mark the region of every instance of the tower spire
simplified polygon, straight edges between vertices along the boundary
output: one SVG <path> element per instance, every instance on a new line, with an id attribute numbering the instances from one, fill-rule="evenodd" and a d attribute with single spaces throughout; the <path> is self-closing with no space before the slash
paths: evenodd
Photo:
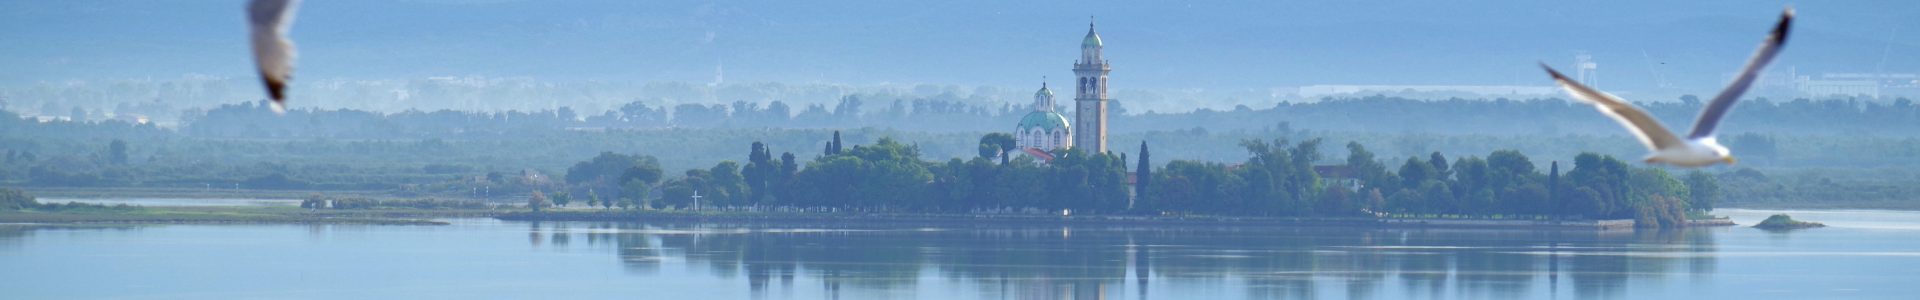
<path id="1" fill-rule="evenodd" d="M 1089 31 L 1084 38 L 1081 47 L 1081 57 L 1075 64 L 1073 70 L 1076 74 L 1077 79 L 1075 103 L 1076 109 L 1072 147 L 1085 149 L 1085 153 L 1106 153 L 1107 103 L 1107 74 L 1112 70 L 1101 54 L 1104 45 L 1096 31 L 1096 19 L 1090 15 Z"/>

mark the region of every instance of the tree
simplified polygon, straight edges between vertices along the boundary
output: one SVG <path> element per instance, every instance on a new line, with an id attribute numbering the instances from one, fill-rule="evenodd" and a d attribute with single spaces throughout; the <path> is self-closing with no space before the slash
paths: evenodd
<path id="1" fill-rule="evenodd" d="M 1443 181 L 1449 180 L 1452 173 L 1452 171 L 1449 167 L 1447 159 L 1440 152 L 1436 151 L 1431 153 L 1429 158 L 1428 163 L 1432 165 L 1434 173 L 1433 174 L 1432 179 Z"/>
<path id="2" fill-rule="evenodd" d="M 702 195 L 711 196 L 710 201 L 713 206 L 745 204 L 747 186 L 737 162 L 728 160 L 719 162 L 707 172 L 709 182 L 716 190 L 713 195 Z"/>
<path id="3" fill-rule="evenodd" d="M 565 207 L 569 205 L 572 201 L 571 196 L 569 193 L 563 191 L 557 192 L 552 196 L 553 203 L 561 207 Z"/>
<path id="4" fill-rule="evenodd" d="M 119 165 L 124 165 L 128 163 L 128 146 L 125 141 L 118 139 L 113 139 L 109 146 L 109 160 L 112 164 Z"/>
<path id="5" fill-rule="evenodd" d="M 1547 213 L 1552 215 L 1559 216 L 1567 215 L 1567 210 L 1560 191 L 1560 173 L 1557 161 L 1552 161 L 1550 167 L 1547 186 L 1548 193 L 1546 206 L 1548 210 Z"/>
<path id="6" fill-rule="evenodd" d="M 626 182 L 637 181 L 649 184 L 658 183 L 662 177 L 662 171 L 657 164 L 640 164 L 626 169 L 618 178 L 618 183 L 625 184 Z"/>
<path id="7" fill-rule="evenodd" d="M 745 182 L 748 194 L 745 202 L 753 204 L 765 204 L 771 202 L 772 194 L 772 183 L 775 178 L 780 166 L 776 165 L 770 152 L 763 143 L 756 141 L 751 144 L 751 151 L 749 155 L 748 163 L 741 172 Z"/>
<path id="8" fill-rule="evenodd" d="M 1456 213 L 1482 214 L 1488 214 L 1505 207 L 1496 202 L 1494 193 L 1507 188 L 1496 181 L 1487 161 L 1477 157 L 1467 156 L 1461 158 L 1451 166 L 1454 179 L 1450 187 L 1454 193 L 1451 195 L 1460 202 L 1451 205 Z"/>
<path id="9" fill-rule="evenodd" d="M 649 183 L 638 179 L 633 179 L 622 184 L 620 189 L 621 193 L 619 197 L 624 201 L 637 201 L 641 208 L 651 208 L 652 205 L 649 196 L 651 188 Z M 612 203 L 602 203 L 610 208 Z M 623 204 L 622 208 L 627 207 Z"/>
<path id="10" fill-rule="evenodd" d="M 799 167 L 794 154 L 790 152 L 785 152 L 781 157 L 781 163 L 775 177 L 774 182 L 769 185 L 775 189 L 774 196 L 776 201 L 785 204 L 792 204 L 792 182 L 795 176 L 799 171 Z"/>
<path id="11" fill-rule="evenodd" d="M 882 138 L 873 145 L 854 148 L 845 155 L 830 156 L 817 159 L 797 174 L 793 184 L 795 204 L 823 207 L 860 207 L 880 209 L 891 209 L 929 205 L 923 191 L 927 183 L 933 181 L 933 176 L 919 159 L 919 150 L 915 147 L 902 144 L 890 138 Z M 703 190 L 703 195 L 712 191 Z"/>
<path id="12" fill-rule="evenodd" d="M 1146 142 L 1142 141 L 1139 152 L 1135 175 L 1135 198 L 1143 198 L 1148 195 L 1149 189 L 1153 174 L 1150 162 L 1150 154 L 1148 146 Z"/>
<path id="13" fill-rule="evenodd" d="M 1703 212 L 1712 210 L 1721 196 L 1721 193 L 1718 181 L 1714 176 L 1700 171 L 1692 171 L 1686 175 L 1684 181 L 1689 190 L 1690 198 L 1687 206 L 1690 210 Z"/>
<path id="14" fill-rule="evenodd" d="M 836 155 L 841 154 L 844 150 L 840 131 L 836 130 L 833 133 L 832 139 L 829 145 L 827 155 Z"/>
<path id="15" fill-rule="evenodd" d="M 1436 172 L 1431 164 L 1421 161 L 1419 157 L 1409 157 L 1400 169 L 1398 174 L 1402 179 L 1402 187 L 1418 187 L 1428 180 L 1435 180 L 1434 173 Z"/>
<path id="16" fill-rule="evenodd" d="M 540 191 L 537 190 L 532 192 L 531 196 L 529 198 L 528 207 L 532 209 L 535 212 L 540 212 L 549 207 L 553 206 L 555 204 Z"/>
<path id="17" fill-rule="evenodd" d="M 1384 212 L 1386 208 L 1386 199 L 1381 192 L 1379 188 L 1370 188 L 1365 203 L 1362 204 L 1363 208 L 1371 212 L 1376 213 Z"/>
<path id="18" fill-rule="evenodd" d="M 638 177 L 649 182 L 657 182 L 661 173 L 657 159 L 651 156 L 637 155 L 626 155 L 609 152 L 602 152 L 596 157 L 577 163 L 568 169 L 565 178 L 568 183 L 577 184 L 586 184 L 600 182 L 607 186 L 618 185 L 631 178 Z"/>
<path id="19" fill-rule="evenodd" d="M 1015 139 L 1012 134 L 996 132 L 983 135 L 980 139 L 979 153 L 981 157 L 991 158 L 995 156 L 999 156 L 1003 164 L 1008 163 L 1009 153 L 1018 147 Z"/>
<path id="20" fill-rule="evenodd" d="M 1630 167 L 1613 157 L 1591 153 L 1583 153 L 1575 157 L 1574 167 L 1566 176 L 1570 182 L 1568 186 L 1580 194 L 1568 200 L 1583 202 L 1573 204 L 1571 212 L 1578 212 L 1582 215 L 1593 218 L 1622 218 L 1631 217 L 1634 212 L 1630 200 L 1633 193 L 1628 184 L 1630 173 Z"/>

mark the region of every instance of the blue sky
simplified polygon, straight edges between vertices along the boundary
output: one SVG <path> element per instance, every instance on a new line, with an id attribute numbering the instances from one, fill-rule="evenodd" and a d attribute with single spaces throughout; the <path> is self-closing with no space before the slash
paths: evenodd
<path id="1" fill-rule="evenodd" d="M 296 79 L 400 79 L 439 76 L 531 77 L 542 80 L 663 81 L 707 82 L 722 64 L 728 82 L 921 83 L 1028 87 L 1044 76 L 1067 79 L 1089 16 L 1096 16 L 1114 68 L 1114 85 L 1158 89 L 1224 89 L 1325 84 L 1546 84 L 1534 62 L 1568 65 L 1580 50 L 1596 56 L 1609 88 L 1650 88 L 1656 71 L 1683 88 L 1713 89 L 1744 61 L 1786 1 L 1032 1 L 696 1 L 337 0 L 305 2 L 291 33 L 301 52 Z M 176 78 L 185 74 L 250 78 L 240 0 L 124 0 L 22 1 L 0 2 L 0 84 L 139 78 Z M 1794 4 L 1800 12 L 1794 38 L 1777 64 L 1807 72 L 1920 72 L 1920 4 L 1907 1 L 1814 1 Z"/>

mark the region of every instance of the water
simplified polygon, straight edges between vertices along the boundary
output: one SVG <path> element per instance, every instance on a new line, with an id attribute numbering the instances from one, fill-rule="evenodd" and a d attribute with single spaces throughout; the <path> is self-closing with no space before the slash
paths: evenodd
<path id="1" fill-rule="evenodd" d="M 1827 223 L 1833 227 L 1780 233 L 1741 227 L 1704 228 L 1665 232 L 1310 228 L 1056 226 L 1003 224 L 919 226 L 862 223 L 802 224 L 507 222 L 485 219 L 456 219 L 451 226 L 275 225 L 62 226 L 0 224 L 0 298 L 15 299 L 379 299 L 616 298 L 677 299 L 1224 299 L 1228 298 L 1501 299 L 1794 299 L 1799 298 L 1910 299 L 1920 288 L 1920 213 L 1887 211 L 1791 211 L 1796 218 Z M 1775 211 L 1722 210 L 1746 225 Z"/>

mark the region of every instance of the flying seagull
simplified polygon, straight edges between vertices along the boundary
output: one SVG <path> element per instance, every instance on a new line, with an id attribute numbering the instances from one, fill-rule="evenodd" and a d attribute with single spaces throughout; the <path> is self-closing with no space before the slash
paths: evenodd
<path id="1" fill-rule="evenodd" d="M 1736 101 L 1749 87 L 1765 66 L 1779 51 L 1785 42 L 1794 13 L 1789 7 L 1783 13 L 1778 23 L 1738 75 L 1738 77 L 1706 106 L 1698 118 L 1691 133 L 1682 139 L 1644 111 L 1621 99 L 1610 94 L 1598 91 L 1571 80 L 1546 65 L 1542 65 L 1558 84 L 1575 98 L 1594 105 L 1597 109 L 1625 126 L 1652 152 L 1643 159 L 1647 164 L 1662 163 L 1682 167 L 1702 167 L 1721 163 L 1732 164 L 1736 161 L 1730 154 L 1729 150 L 1717 142 L 1714 135 L 1717 125 Z"/>
<path id="2" fill-rule="evenodd" d="M 253 52 L 261 78 L 273 102 L 274 112 L 284 112 L 285 91 L 290 80 L 293 67 L 294 48 L 290 40 L 286 38 L 286 32 L 293 21 L 295 8 L 298 4 L 298 0 L 251 0 L 246 7 L 247 11 Z"/>

